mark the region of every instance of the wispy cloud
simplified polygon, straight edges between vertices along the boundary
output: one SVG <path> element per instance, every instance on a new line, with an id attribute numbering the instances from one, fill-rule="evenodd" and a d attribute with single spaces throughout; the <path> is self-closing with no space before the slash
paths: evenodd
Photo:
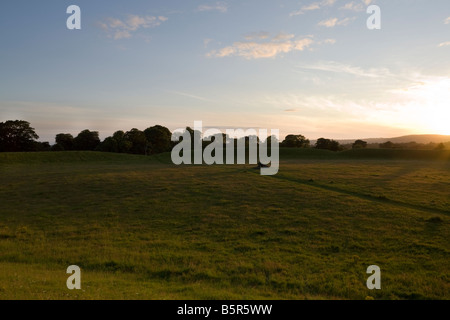
<path id="1" fill-rule="evenodd" d="M 218 50 L 213 50 L 206 55 L 209 57 L 218 57 L 239 56 L 248 59 L 273 58 L 283 53 L 287 53 L 293 51 L 302 51 L 311 46 L 314 41 L 309 37 L 298 39 L 294 39 L 296 35 L 290 34 L 280 33 L 270 38 L 269 36 L 256 38 L 254 37 L 250 38 L 250 41 L 242 42 L 236 42 L 231 45 Z M 268 41 L 261 41 L 266 40 Z"/>
<path id="2" fill-rule="evenodd" d="M 355 102 L 346 100 L 341 97 L 333 95 L 323 96 L 319 96 L 312 94 L 284 93 L 273 95 L 269 95 L 261 97 L 261 104 L 270 105 L 279 110 L 288 113 L 299 113 L 304 116 L 310 118 L 328 118 L 336 120 L 343 117 L 347 119 L 356 119 L 361 116 L 361 112 L 362 107 L 358 106 Z"/>
<path id="3" fill-rule="evenodd" d="M 450 41 L 446 41 L 448 42 L 443 42 L 438 45 L 438 47 L 450 46 Z"/>
<path id="4" fill-rule="evenodd" d="M 295 37 L 295 35 L 293 34 L 289 34 L 281 32 L 282 33 L 277 34 L 273 39 L 273 40 L 278 41 L 284 41 L 289 40 Z"/>
<path id="5" fill-rule="evenodd" d="M 303 65 L 297 66 L 302 69 L 316 70 L 328 72 L 349 74 L 360 77 L 377 78 L 387 77 L 392 75 L 390 71 L 384 68 L 380 69 L 376 69 L 374 68 L 367 70 L 362 69 L 362 68 L 336 62 L 332 61 L 325 61 L 312 65 Z"/>
<path id="6" fill-rule="evenodd" d="M 308 5 L 305 5 L 299 10 L 294 11 L 289 14 L 291 17 L 304 14 L 305 12 L 317 10 L 321 9 L 321 8 L 334 5 L 334 3 L 338 0 L 325 0 L 318 2 L 314 2 Z"/>
<path id="7" fill-rule="evenodd" d="M 304 14 L 304 11 L 300 10 L 297 10 L 292 12 L 288 15 L 291 17 L 299 15 Z"/>
<path id="8" fill-rule="evenodd" d="M 99 25 L 102 29 L 108 33 L 108 37 L 112 38 L 116 40 L 128 38 L 131 38 L 133 34 L 140 29 L 145 29 L 159 26 L 164 22 L 168 20 L 168 18 L 163 16 L 142 16 L 129 14 L 125 20 L 109 17 L 111 18 L 107 18 L 105 22 L 100 22 Z"/>
<path id="9" fill-rule="evenodd" d="M 213 39 L 207 38 L 206 38 L 203 40 L 204 48 L 207 48 L 208 44 L 213 41 Z"/>
<path id="10" fill-rule="evenodd" d="M 345 126 L 349 126 L 353 129 L 357 128 L 363 132 L 373 126 L 371 135 L 376 136 L 380 129 L 384 131 L 389 128 L 395 128 L 408 130 L 412 132 L 448 133 L 448 102 L 450 98 L 450 78 L 444 77 L 428 77 L 418 74 L 410 79 L 411 83 L 402 83 L 396 85 L 384 95 L 380 95 L 372 99 L 339 94 L 317 95 L 313 93 L 303 94 L 295 92 L 286 92 L 274 95 L 268 95 L 260 97 L 260 104 L 266 104 L 280 111 L 280 117 L 284 117 L 285 124 L 290 122 L 288 117 L 292 117 L 297 124 L 299 120 L 306 120 L 302 126 L 305 131 L 309 130 L 323 134 L 336 124 L 341 124 L 340 128 L 336 128 L 336 132 L 345 132 Z M 311 127 L 307 128 L 308 119 L 311 123 Z"/>
<path id="11" fill-rule="evenodd" d="M 318 22 L 318 26 L 324 26 L 329 28 L 337 26 L 343 26 L 347 25 L 356 18 L 345 18 L 341 20 L 340 20 L 337 18 L 332 18 Z"/>
<path id="12" fill-rule="evenodd" d="M 310 11 L 317 10 L 321 8 L 321 5 L 318 3 L 313 3 L 309 5 L 307 5 L 302 7 L 302 11 Z"/>
<path id="13" fill-rule="evenodd" d="M 266 39 L 270 37 L 270 32 L 262 31 L 258 32 L 255 32 L 249 33 L 243 36 L 247 40 L 255 40 L 259 39 L 262 40 Z"/>
<path id="14" fill-rule="evenodd" d="M 172 90 L 170 91 L 166 91 L 167 93 L 174 94 L 190 98 L 197 100 L 208 102 L 212 102 L 212 100 L 196 95 L 189 93 L 177 91 L 172 91 Z"/>
<path id="15" fill-rule="evenodd" d="M 319 44 L 335 44 L 337 41 L 334 39 L 329 38 L 329 39 L 322 40 L 317 42 Z"/>
<path id="16" fill-rule="evenodd" d="M 217 52 L 211 52 L 209 56 L 221 57 L 232 56 L 234 55 L 243 57 L 247 59 L 270 58 L 274 57 L 282 53 L 286 53 L 291 51 L 295 48 L 298 48 L 290 41 L 286 42 L 277 43 L 273 42 L 266 43 L 246 42 L 237 42 L 233 44 L 233 46 L 226 47 L 222 49 Z M 300 45 L 297 50 L 303 50 L 304 46 Z M 310 42 L 313 40 L 306 39 Z"/>
<path id="17" fill-rule="evenodd" d="M 331 6 L 338 0 L 324 0 L 320 3 L 322 3 L 322 6 Z"/>
<path id="18" fill-rule="evenodd" d="M 446 24 L 450 24 L 450 17 L 446 18 L 447 19 L 443 22 Z"/>
<path id="19" fill-rule="evenodd" d="M 197 10 L 200 11 L 218 11 L 224 13 L 226 13 L 228 10 L 228 5 L 224 2 L 217 2 L 214 4 L 203 4 L 198 6 Z"/>
<path id="20" fill-rule="evenodd" d="M 352 2 L 347 3 L 339 9 L 341 9 L 355 11 L 360 12 L 358 11 L 363 11 L 364 9 L 363 3 L 359 3 L 359 2 L 352 1 Z"/>

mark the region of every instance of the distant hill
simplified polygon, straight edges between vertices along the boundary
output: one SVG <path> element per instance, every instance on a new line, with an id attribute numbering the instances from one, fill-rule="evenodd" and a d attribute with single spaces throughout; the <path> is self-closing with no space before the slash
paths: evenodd
<path id="1" fill-rule="evenodd" d="M 370 144 L 381 143 L 385 142 L 390 141 L 394 143 L 402 143 L 415 142 L 423 144 L 434 143 L 444 143 L 450 141 L 450 135 L 422 134 L 424 135 L 408 135 L 399 137 L 387 138 L 372 138 L 362 139 Z M 338 142 L 342 144 L 352 144 L 356 140 L 361 138 L 356 138 L 354 139 L 337 139 Z M 311 144 L 313 144 L 317 141 L 312 139 Z"/>

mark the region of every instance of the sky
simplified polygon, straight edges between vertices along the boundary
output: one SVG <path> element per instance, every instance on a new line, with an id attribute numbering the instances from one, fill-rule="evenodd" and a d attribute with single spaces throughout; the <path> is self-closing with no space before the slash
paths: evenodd
<path id="1" fill-rule="evenodd" d="M 450 0 L 319 0 L 315 1 L 265 0 L 176 0 L 129 1 L 103 0 L 39 1 L 1 0 L 0 8 L 0 122 L 17 119 L 29 121 L 43 141 L 53 142 L 57 133 L 71 133 L 75 136 L 83 129 L 98 130 L 102 139 L 118 130 L 143 129 L 158 124 L 168 127 L 171 131 L 193 125 L 196 120 L 203 121 L 203 127 L 280 129 L 280 137 L 290 134 L 302 134 L 311 140 L 321 137 L 340 139 L 391 137 L 412 134 L 450 134 Z M 81 30 L 69 30 L 65 24 L 69 16 L 65 11 L 72 4 L 81 8 Z M 378 5 L 381 15 L 381 29 L 370 30 L 367 25 L 369 5 Z"/>

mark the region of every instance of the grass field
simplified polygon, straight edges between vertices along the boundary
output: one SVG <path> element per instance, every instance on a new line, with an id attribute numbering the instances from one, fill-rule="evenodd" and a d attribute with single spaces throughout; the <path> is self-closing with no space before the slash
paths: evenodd
<path id="1" fill-rule="evenodd" d="M 316 150 L 281 150 L 280 170 L 276 176 L 262 176 L 250 165 L 173 166 L 168 154 L 151 157 L 89 152 L 31 153 L 0 153 L 0 299 L 367 299 L 450 299 L 449 263 L 450 259 L 450 152 L 413 152 L 397 150 L 354 151 L 338 153 Z M 66 268 L 74 264 L 81 267 L 82 290 L 68 290 Z M 368 290 L 366 268 L 374 264 L 381 268 L 381 290 Z"/>

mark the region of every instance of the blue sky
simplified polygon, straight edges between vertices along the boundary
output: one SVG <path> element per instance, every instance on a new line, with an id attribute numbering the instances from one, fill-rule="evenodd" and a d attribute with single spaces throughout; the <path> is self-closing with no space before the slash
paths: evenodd
<path id="1" fill-rule="evenodd" d="M 157 123 L 172 129 L 193 125 L 194 120 L 202 120 L 204 126 L 222 128 L 255 128 L 280 129 L 281 137 L 294 132 L 311 138 L 354 138 L 387 137 L 408 134 L 435 133 L 450 134 L 450 2 L 446 0 L 343 0 L 287 1 L 242 0 L 124 1 L 103 0 L 41 1 L 3 0 L 0 5 L 0 121 L 20 119 L 29 121 L 43 140 L 52 142 L 57 133 L 68 132 L 74 135 L 86 128 L 99 131 L 102 139 L 117 130 L 144 129 Z M 66 8 L 73 3 L 81 8 L 81 30 L 68 30 Z M 369 30 L 366 25 L 368 5 L 378 5 L 381 10 L 381 30 Z"/>

